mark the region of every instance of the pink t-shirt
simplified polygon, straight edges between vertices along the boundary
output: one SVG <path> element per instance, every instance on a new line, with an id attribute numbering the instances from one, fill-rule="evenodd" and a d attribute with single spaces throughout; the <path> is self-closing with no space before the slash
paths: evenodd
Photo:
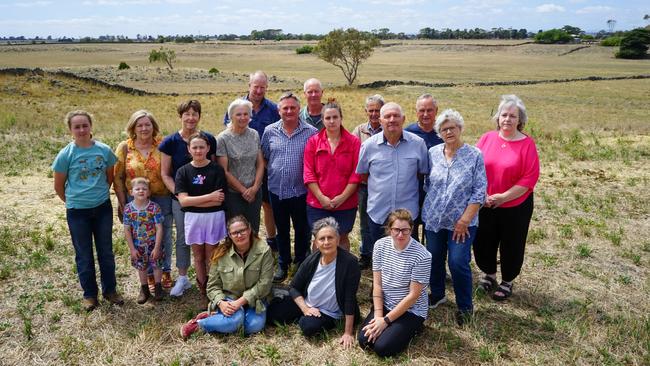
<path id="1" fill-rule="evenodd" d="M 337 147 L 332 155 L 325 128 L 309 138 L 305 147 L 303 176 L 305 185 L 313 182 L 317 183 L 322 193 L 329 198 L 333 198 L 343 192 L 347 184 L 360 183 L 361 179 L 360 175 L 355 172 L 359 157 L 360 143 L 358 138 L 341 127 L 341 138 Z M 351 209 L 358 206 L 358 196 L 355 192 L 335 210 Z M 314 194 L 308 189 L 306 202 L 310 206 L 317 208 L 323 208 Z"/>
<path id="2" fill-rule="evenodd" d="M 488 185 L 487 190 L 488 195 L 503 193 L 515 185 L 527 187 L 528 191 L 517 199 L 504 203 L 499 207 L 515 207 L 522 203 L 533 191 L 539 177 L 540 167 L 536 146 L 534 140 L 528 136 L 521 140 L 515 141 L 508 141 L 500 137 L 497 131 L 491 131 L 480 137 L 476 146 L 482 151 L 485 165 Z"/>

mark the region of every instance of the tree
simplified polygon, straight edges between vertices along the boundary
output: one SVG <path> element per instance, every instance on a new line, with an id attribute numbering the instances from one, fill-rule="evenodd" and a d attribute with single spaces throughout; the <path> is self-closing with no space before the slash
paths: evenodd
<path id="1" fill-rule="evenodd" d="M 650 42 L 650 31 L 642 28 L 638 28 L 631 31 L 627 32 L 621 40 L 619 52 L 616 53 L 616 58 L 637 59 L 645 58 Z"/>
<path id="2" fill-rule="evenodd" d="M 166 63 L 170 70 L 173 70 L 173 64 L 176 60 L 176 56 L 175 51 L 161 46 L 159 50 L 151 50 L 149 57 L 149 62 L 162 62 Z"/>
<path id="3" fill-rule="evenodd" d="M 578 27 L 577 27 L 569 25 L 566 25 L 560 29 L 562 30 L 569 34 L 573 36 L 579 36 L 585 32 Z"/>
<path id="4" fill-rule="evenodd" d="M 556 43 L 565 43 L 570 42 L 574 39 L 572 36 L 563 30 L 559 29 L 552 29 L 545 31 L 541 32 L 535 35 L 534 39 L 536 43 L 543 43 L 547 44 Z"/>
<path id="5" fill-rule="evenodd" d="M 371 34 L 361 32 L 353 28 L 349 28 L 346 30 L 340 29 L 336 29 L 328 33 L 316 46 L 315 52 L 319 58 L 341 69 L 349 85 L 352 85 L 356 79 L 359 65 L 370 57 L 375 47 L 380 46 L 380 41 Z"/>

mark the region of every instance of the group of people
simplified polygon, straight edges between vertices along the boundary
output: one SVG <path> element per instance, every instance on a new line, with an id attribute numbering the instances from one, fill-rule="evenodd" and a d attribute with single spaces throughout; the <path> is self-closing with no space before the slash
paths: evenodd
<path id="1" fill-rule="evenodd" d="M 144 109 L 134 113 L 125 127 L 129 138 L 114 149 L 92 138 L 92 116 L 84 111 L 70 111 L 65 120 L 74 140 L 59 152 L 53 164 L 55 193 L 64 201 L 85 308 L 90 312 L 99 304 L 93 253 L 93 237 L 99 263 L 103 298 L 116 305 L 124 302 L 117 291 L 111 234 L 113 218 L 109 189 L 113 184 L 133 266 L 137 269 L 141 285 L 137 303 L 163 299 L 167 287 L 171 296 L 180 296 L 192 286 L 187 274 L 193 256 L 197 283 L 205 310 L 180 328 L 185 338 L 197 331 L 231 333 L 243 328 L 245 335 L 261 331 L 266 325 L 297 322 L 304 335 L 312 336 L 342 323 L 344 331 L 340 343 L 346 348 L 354 345 L 354 325 L 362 322 L 356 337 L 360 345 L 386 357 L 403 351 L 427 319 L 428 310 L 446 302 L 445 283 L 447 261 L 457 303 L 457 322 L 461 325 L 473 316 L 471 250 L 482 274 L 477 286 L 498 301 L 512 296 L 512 284 L 522 267 L 527 232 L 533 209 L 533 191 L 539 176 L 539 162 L 534 140 L 522 132 L 528 117 L 523 102 L 515 95 L 504 95 L 493 118 L 497 128 L 482 136 L 475 147 L 463 142 L 464 118 L 452 108 L 438 113 L 437 101 L 427 93 L 416 99 L 416 122 L 404 128 L 405 115 L 401 106 L 378 95 L 369 96 L 364 103 L 368 120 L 349 132 L 344 128 L 342 107 L 334 102 L 322 103 L 323 87 L 316 78 L 303 83 L 307 105 L 301 108 L 299 95 L 288 92 L 281 95 L 277 105 L 265 97 L 268 77 L 259 70 L 250 75 L 248 95 L 230 103 L 224 118 L 227 127 L 216 137 L 199 129 L 201 105 L 196 99 L 181 103 L 177 110 L 181 128 L 164 138 L 154 116 Z M 362 269 L 372 268 L 372 308 L 362 320 L 356 298 Z M 349 234 L 359 213 L 361 244 L 358 260 L 350 251 Z M 291 263 L 297 267 L 286 296 L 272 296 L 272 286 L 287 279 Z M 175 249 L 178 275 L 174 283 L 171 274 L 171 258 Z M 263 211 L 266 241 L 258 236 Z M 497 281 L 497 250 L 500 254 L 501 282 Z M 176 241 L 172 246 L 172 224 L 176 225 Z M 294 227 L 292 256 L 290 227 Z"/>

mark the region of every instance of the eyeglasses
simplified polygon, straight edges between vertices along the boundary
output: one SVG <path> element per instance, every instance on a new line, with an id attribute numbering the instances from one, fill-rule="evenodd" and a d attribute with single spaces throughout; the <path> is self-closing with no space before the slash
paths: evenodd
<path id="1" fill-rule="evenodd" d="M 280 102 L 281 101 L 285 99 L 291 98 L 295 100 L 296 102 L 300 103 L 298 96 L 291 92 L 284 92 L 280 97 L 278 101 Z"/>
<path id="2" fill-rule="evenodd" d="M 400 234 L 407 236 L 410 235 L 410 234 L 412 230 L 411 228 L 400 228 L 392 227 L 391 229 L 390 227 L 391 234 L 396 236 Z"/>
<path id="3" fill-rule="evenodd" d="M 455 132 L 455 130 L 459 127 L 455 126 L 450 127 L 446 128 L 440 130 L 440 134 L 445 134 L 449 132 Z"/>
<path id="4" fill-rule="evenodd" d="M 248 230 L 248 228 L 247 228 L 236 231 L 230 232 L 229 235 L 231 237 L 237 237 L 242 236 L 246 234 Z"/>

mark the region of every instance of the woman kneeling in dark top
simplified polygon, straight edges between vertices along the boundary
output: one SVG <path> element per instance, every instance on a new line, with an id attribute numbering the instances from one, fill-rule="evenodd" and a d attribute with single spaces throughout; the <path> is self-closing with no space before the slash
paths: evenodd
<path id="1" fill-rule="evenodd" d="M 356 295 L 360 279 L 360 271 L 355 257 L 345 250 L 338 249 L 339 240 L 338 223 L 331 217 L 327 217 L 315 222 L 313 228 L 313 234 L 317 251 L 306 258 L 299 268 L 291 283 L 290 293 L 291 297 L 285 297 L 281 300 L 270 304 L 267 310 L 267 323 L 289 323 L 297 321 L 302 331 L 305 336 L 314 336 L 325 330 L 333 329 L 339 320 L 345 318 L 345 324 L 344 333 L 339 342 L 345 348 L 351 348 L 354 343 L 354 325 L 360 318 Z"/>

